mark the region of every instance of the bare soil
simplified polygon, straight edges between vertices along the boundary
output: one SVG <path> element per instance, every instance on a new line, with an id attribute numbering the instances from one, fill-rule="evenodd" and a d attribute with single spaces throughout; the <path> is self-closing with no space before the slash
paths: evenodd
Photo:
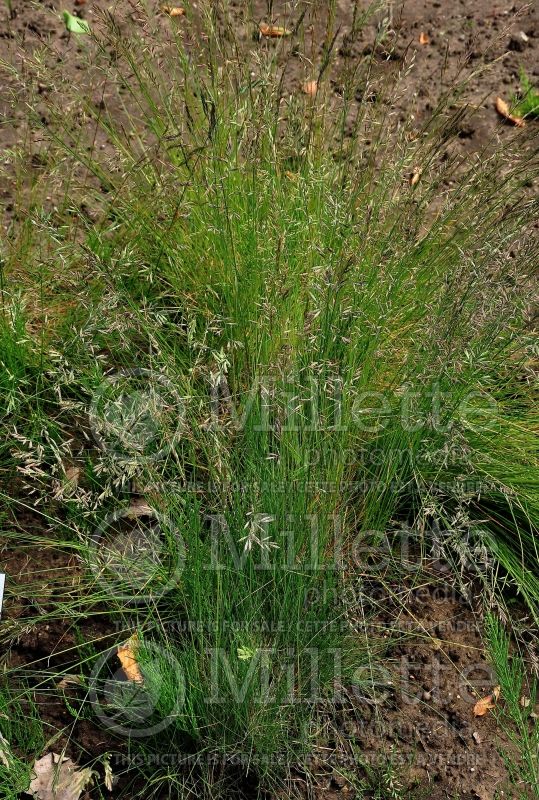
<path id="1" fill-rule="evenodd" d="M 472 606 L 449 584 L 445 565 L 436 561 L 394 585 L 389 596 L 384 585 L 374 582 L 366 591 L 378 611 L 368 624 L 369 636 L 388 638 L 387 656 L 377 665 L 376 692 L 364 695 L 355 688 L 344 687 L 342 700 L 320 709 L 320 734 L 306 773 L 300 766 L 292 773 L 294 796 L 348 800 L 357 796 L 354 780 L 379 781 L 388 761 L 393 765 L 394 778 L 410 798 L 433 798 L 437 800 L 484 800 L 514 796 L 504 758 L 516 757 L 514 746 L 500 729 L 493 714 L 477 719 L 472 712 L 476 700 L 490 693 L 497 680 L 484 652 L 480 621 Z M 81 765 L 92 763 L 95 758 L 110 752 L 114 772 L 120 775 L 126 762 L 126 743 L 94 725 L 90 719 L 75 719 L 71 710 L 78 706 L 78 687 L 65 689 L 66 702 L 50 694 L 54 684 L 45 677 L 56 670 L 70 672 L 73 655 L 82 642 L 99 652 L 117 643 L 119 634 L 105 610 L 92 609 L 92 615 L 73 624 L 57 618 L 55 605 L 78 579 L 78 565 L 54 548 L 40 552 L 38 560 L 33 553 L 5 550 L 0 554 L 9 589 L 3 619 L 17 620 L 22 630 L 7 652 L 9 667 L 26 671 L 35 685 L 35 695 L 48 737 L 55 737 L 55 751 L 65 747 L 66 753 Z M 124 774 L 114 789 L 119 796 L 131 779 Z M 241 782 L 238 797 L 253 796 L 247 784 Z M 39 522 L 29 515 L 21 522 L 27 530 Z M 365 635 L 359 624 L 358 635 Z"/>

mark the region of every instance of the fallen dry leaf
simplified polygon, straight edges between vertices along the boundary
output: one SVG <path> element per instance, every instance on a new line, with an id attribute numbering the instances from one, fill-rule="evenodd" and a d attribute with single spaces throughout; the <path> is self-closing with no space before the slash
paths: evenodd
<path id="1" fill-rule="evenodd" d="M 481 744 L 482 742 L 482 740 L 478 732 L 474 732 L 473 731 L 472 736 L 474 740 L 477 744 Z"/>
<path id="2" fill-rule="evenodd" d="M 124 644 L 118 647 L 117 654 L 122 666 L 122 668 L 128 680 L 138 683 L 143 683 L 144 680 L 139 668 L 136 656 L 136 652 L 138 647 L 138 637 L 136 633 Z"/>
<path id="3" fill-rule="evenodd" d="M 511 114 L 508 104 L 501 98 L 497 96 L 495 103 L 495 107 L 497 112 L 505 119 L 513 124 L 518 127 L 524 127 L 525 123 L 524 119 L 515 115 Z"/>
<path id="4" fill-rule="evenodd" d="M 522 708 L 526 708 L 530 706 L 530 702 L 531 702 L 529 697 L 522 696 L 520 699 L 519 703 Z"/>
<path id="5" fill-rule="evenodd" d="M 302 87 L 302 91 L 306 94 L 313 97 L 317 94 L 318 84 L 316 80 L 312 80 L 304 83 Z"/>
<path id="6" fill-rule="evenodd" d="M 430 39 L 428 35 L 426 33 L 422 32 L 421 32 L 419 36 L 419 43 L 422 45 L 426 45 L 430 43 Z"/>
<path id="7" fill-rule="evenodd" d="M 92 779 L 94 771 L 90 768 L 80 769 L 72 760 L 53 753 L 49 753 L 35 762 L 33 769 L 35 777 L 31 782 L 27 792 L 33 795 L 36 800 L 79 800 L 82 793 Z"/>
<path id="8" fill-rule="evenodd" d="M 171 17 L 177 17 L 185 15 L 185 9 L 182 7 L 176 7 L 165 5 L 161 7 L 161 11 Z"/>
<path id="9" fill-rule="evenodd" d="M 492 693 L 477 701 L 473 710 L 474 716 L 484 716 L 487 712 L 495 707 L 495 704 L 499 697 L 501 691 L 500 686 L 494 688 Z"/>
<path id="10" fill-rule="evenodd" d="M 422 173 L 422 171 L 420 168 L 416 167 L 411 174 L 409 180 L 411 188 L 412 187 L 416 185 L 419 181 Z"/>
<path id="11" fill-rule="evenodd" d="M 291 35 L 291 31 L 284 27 L 280 26 L 269 25 L 262 23 L 259 26 L 259 31 L 262 36 L 272 38 L 280 38 L 285 37 Z"/>

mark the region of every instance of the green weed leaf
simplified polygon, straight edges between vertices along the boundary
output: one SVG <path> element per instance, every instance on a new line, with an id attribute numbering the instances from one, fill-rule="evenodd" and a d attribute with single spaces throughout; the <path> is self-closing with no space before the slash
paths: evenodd
<path id="1" fill-rule="evenodd" d="M 62 13 L 63 19 L 67 30 L 72 33 L 79 34 L 90 34 L 91 30 L 89 24 L 85 21 L 69 13 L 65 9 Z"/>

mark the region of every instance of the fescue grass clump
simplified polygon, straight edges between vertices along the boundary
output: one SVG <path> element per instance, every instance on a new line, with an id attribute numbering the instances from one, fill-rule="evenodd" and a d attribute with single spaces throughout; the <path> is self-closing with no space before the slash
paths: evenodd
<path id="1" fill-rule="evenodd" d="M 302 26 L 283 42 L 249 44 L 234 37 L 225 19 L 207 7 L 198 19 L 206 37 L 168 42 L 166 72 L 145 39 L 121 37 L 113 26 L 96 38 L 95 66 L 107 76 L 107 88 L 98 104 L 73 94 L 49 100 L 48 155 L 66 200 L 35 227 L 70 275 L 69 308 L 32 343 L 12 333 L 0 340 L 6 398 L 26 395 L 24 377 L 31 363 L 40 363 L 39 393 L 48 411 L 38 434 L 4 402 L 4 430 L 17 429 L 17 454 L 2 457 L 24 463 L 46 530 L 40 540 L 9 530 L 13 543 L 34 547 L 37 540 L 76 556 L 79 581 L 62 610 L 77 625 L 87 616 L 106 614 L 116 627 L 103 647 L 67 655 L 63 670 L 76 671 L 85 697 L 80 706 L 135 750 L 196 755 L 206 764 L 205 781 L 217 780 L 210 765 L 239 759 L 243 774 L 254 774 L 262 792 L 308 755 L 319 710 L 375 689 L 366 669 L 382 646 L 359 635 L 365 622 L 348 603 L 348 590 L 400 543 L 395 531 L 409 528 L 425 552 L 439 551 L 494 592 L 499 581 L 522 595 L 537 620 L 536 528 L 538 512 L 536 428 L 531 376 L 533 352 L 526 325 L 528 273 L 538 257 L 536 244 L 522 235 L 538 204 L 521 191 L 538 167 L 527 150 L 506 167 L 501 152 L 464 164 L 444 149 L 457 121 L 443 104 L 422 129 L 394 125 L 390 93 L 368 58 L 360 63 L 342 94 L 332 94 L 327 76 L 332 57 L 330 27 L 315 96 L 286 89 L 287 67 L 303 41 Z M 127 640 L 142 673 L 126 686 L 117 680 L 116 647 Z M 183 776 L 151 761 L 156 797 L 161 781 L 182 782 Z M 365 97 L 377 83 L 376 103 L 354 101 L 359 83 Z M 58 278 L 52 266 L 41 278 L 45 294 Z M 44 429 L 50 432 L 45 450 L 37 445 Z"/>

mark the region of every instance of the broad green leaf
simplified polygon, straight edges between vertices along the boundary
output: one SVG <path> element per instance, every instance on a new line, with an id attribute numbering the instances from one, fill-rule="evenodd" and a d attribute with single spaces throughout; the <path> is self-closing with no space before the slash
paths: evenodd
<path id="1" fill-rule="evenodd" d="M 91 32 L 89 24 L 85 21 L 69 13 L 68 11 L 64 10 L 62 15 L 66 27 L 69 32 L 77 34 L 90 34 Z"/>

